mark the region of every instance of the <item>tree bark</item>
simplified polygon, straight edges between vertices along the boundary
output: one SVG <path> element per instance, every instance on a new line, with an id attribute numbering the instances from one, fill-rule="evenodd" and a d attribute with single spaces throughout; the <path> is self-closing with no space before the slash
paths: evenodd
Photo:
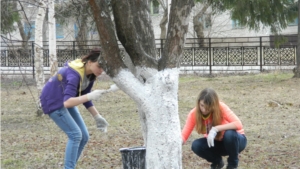
<path id="1" fill-rule="evenodd" d="M 38 13 L 35 22 L 35 43 L 34 48 L 35 52 L 35 56 L 34 60 L 35 60 L 34 64 L 35 68 L 35 77 L 37 85 L 38 92 L 38 96 L 40 95 L 42 88 L 44 84 L 44 80 L 43 61 L 43 24 L 45 16 L 46 10 L 45 11 L 46 7 L 45 2 L 42 0 L 41 0 L 39 4 Z"/>

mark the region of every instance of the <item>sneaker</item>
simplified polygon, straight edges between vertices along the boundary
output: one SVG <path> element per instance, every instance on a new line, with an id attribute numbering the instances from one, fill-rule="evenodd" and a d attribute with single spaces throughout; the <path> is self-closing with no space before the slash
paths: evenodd
<path id="1" fill-rule="evenodd" d="M 211 169 L 222 169 L 224 165 L 224 163 L 222 159 L 220 162 L 216 164 L 212 163 L 211 165 Z"/>
<path id="2" fill-rule="evenodd" d="M 226 169 L 237 169 L 237 167 L 227 166 Z"/>

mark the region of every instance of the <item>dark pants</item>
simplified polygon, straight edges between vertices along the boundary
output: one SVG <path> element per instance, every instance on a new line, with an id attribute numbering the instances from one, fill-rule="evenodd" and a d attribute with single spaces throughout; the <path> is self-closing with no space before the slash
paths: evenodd
<path id="1" fill-rule="evenodd" d="M 218 163 L 222 160 L 222 156 L 229 156 L 227 160 L 228 164 L 228 166 L 237 167 L 239 161 L 238 156 L 240 152 L 244 150 L 247 144 L 247 138 L 243 135 L 236 132 L 236 130 L 226 130 L 224 134 L 222 141 L 214 141 L 214 147 L 209 148 L 207 143 L 207 139 L 206 138 L 202 138 L 194 140 L 191 148 L 193 152 L 202 158 L 206 159 L 209 162 L 214 163 Z"/>

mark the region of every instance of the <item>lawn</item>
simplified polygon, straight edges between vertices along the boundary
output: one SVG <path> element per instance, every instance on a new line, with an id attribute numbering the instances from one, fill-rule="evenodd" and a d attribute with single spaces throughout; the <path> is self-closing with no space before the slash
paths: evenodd
<path id="1" fill-rule="evenodd" d="M 179 85 L 179 115 L 182 128 L 188 113 L 195 105 L 195 101 L 198 94 L 204 87 L 213 87 L 217 92 L 221 100 L 225 102 L 242 120 L 248 140 L 247 148 L 240 154 L 240 169 L 296 169 L 300 167 L 300 79 L 292 78 L 293 74 L 289 72 L 276 72 L 268 73 L 235 75 L 216 75 L 212 77 L 197 75 L 181 75 Z M 2 75 L 1 84 L 1 169 L 53 169 L 62 168 L 64 152 L 67 137 L 47 116 L 35 117 L 37 94 L 33 78 L 9 78 Z M 90 139 L 77 165 L 77 169 L 122 169 L 122 161 L 119 148 L 141 146 L 143 142 L 139 119 L 136 107 L 133 101 L 122 90 L 108 94 L 95 104 L 98 109 L 110 124 L 107 134 L 97 130 L 93 119 L 83 106 L 79 107 L 90 133 Z M 209 163 L 198 157 L 190 150 L 191 142 L 200 136 L 194 131 L 183 148 L 183 169 L 209 168 Z M 106 78 L 101 78 L 94 88 L 108 88 L 113 82 Z M 226 161 L 226 157 L 222 158 Z"/>

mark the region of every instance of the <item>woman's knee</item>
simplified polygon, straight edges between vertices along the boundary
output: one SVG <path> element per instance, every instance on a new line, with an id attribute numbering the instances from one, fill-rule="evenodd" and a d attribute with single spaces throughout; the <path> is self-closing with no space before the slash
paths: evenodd
<path id="1" fill-rule="evenodd" d="M 199 155 L 201 152 L 205 147 L 206 146 L 207 148 L 206 144 L 205 146 L 204 143 L 202 139 L 196 139 L 198 140 L 194 140 L 192 144 L 191 148 L 193 152 Z M 207 144 L 206 141 L 205 143 Z"/>
<path id="2" fill-rule="evenodd" d="M 89 139 L 89 137 L 90 137 L 88 132 L 82 132 L 82 140 L 80 141 L 87 143 Z"/>
<path id="3" fill-rule="evenodd" d="M 236 140 L 238 136 L 237 134 L 238 134 L 236 130 L 226 130 L 223 137 L 223 141 L 227 142 L 228 141 Z"/>
<path id="4" fill-rule="evenodd" d="M 81 130 L 75 130 L 73 131 L 69 134 L 68 135 L 69 139 L 75 142 L 79 142 L 77 143 L 81 142 L 81 141 L 83 137 L 82 138 L 82 134 Z"/>

